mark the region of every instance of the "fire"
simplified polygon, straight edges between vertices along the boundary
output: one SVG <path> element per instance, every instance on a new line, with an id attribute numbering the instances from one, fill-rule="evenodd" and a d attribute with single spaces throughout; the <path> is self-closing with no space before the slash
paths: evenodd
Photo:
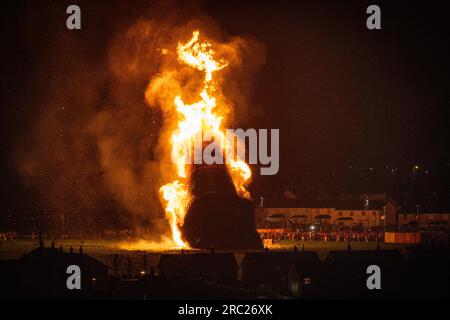
<path id="1" fill-rule="evenodd" d="M 165 237 L 158 241 L 149 241 L 141 239 L 140 240 L 119 242 L 116 246 L 119 249 L 125 250 L 129 250 L 158 251 L 156 252 L 163 251 L 168 251 L 172 250 L 177 249 L 177 245 L 175 244 L 173 240 Z"/>
<path id="2" fill-rule="evenodd" d="M 183 248 L 188 247 L 188 245 L 182 240 L 181 233 L 178 226 L 181 220 L 182 222 L 186 213 L 186 209 L 189 202 L 188 191 L 187 185 L 176 180 L 161 187 L 160 190 L 164 199 L 167 201 L 165 210 L 167 215 L 169 219 L 172 235 L 173 240 L 177 246 Z"/>
<path id="3" fill-rule="evenodd" d="M 216 59 L 214 50 L 209 42 L 199 40 L 200 32 L 195 30 L 191 39 L 185 43 L 178 43 L 177 50 L 178 62 L 194 68 L 204 73 L 197 101 L 191 104 L 186 104 L 180 95 L 175 96 L 173 103 L 177 116 L 174 128 L 170 135 L 170 143 L 177 179 L 164 185 L 160 189 L 160 193 L 165 202 L 165 211 L 171 227 L 173 241 L 180 248 L 189 248 L 188 244 L 183 241 L 179 227 L 183 225 L 184 220 L 190 200 L 185 161 L 188 148 L 196 137 L 204 135 L 214 138 L 215 142 L 219 144 L 223 152 L 228 155 L 233 151 L 234 145 L 227 141 L 223 125 L 225 112 L 216 102 L 215 93 L 218 85 L 214 79 L 214 73 L 227 67 L 229 62 L 224 59 Z M 244 197 L 249 197 L 249 193 L 245 187 L 251 177 L 251 171 L 249 167 L 243 160 L 232 157 L 228 157 L 226 162 L 237 192 Z"/>

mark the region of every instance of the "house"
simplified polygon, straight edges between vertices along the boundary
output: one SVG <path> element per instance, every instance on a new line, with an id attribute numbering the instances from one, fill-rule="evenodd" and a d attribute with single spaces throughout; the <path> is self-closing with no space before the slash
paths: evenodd
<path id="1" fill-rule="evenodd" d="M 297 262 L 291 265 L 287 274 L 286 280 L 287 282 L 287 291 L 289 296 L 296 298 L 308 299 L 315 298 L 323 298 L 327 282 L 327 274 L 324 273 L 324 263 L 325 262 L 307 259 L 307 261 L 301 262 Z"/>
<path id="2" fill-rule="evenodd" d="M 378 227 L 382 226 L 385 212 L 386 199 L 374 199 L 362 197 L 337 198 L 333 199 L 301 200 L 289 199 L 280 199 L 276 201 L 264 201 L 264 207 L 255 208 L 255 214 L 256 224 L 258 229 L 291 228 L 297 228 L 301 226 L 314 224 L 342 226 L 361 226 L 367 228 Z"/>
<path id="3" fill-rule="evenodd" d="M 408 280 L 404 276 L 404 270 L 407 266 L 403 257 L 398 250 L 379 250 L 375 251 L 369 250 L 365 250 L 357 251 L 350 250 L 346 251 L 330 251 L 326 259 L 326 272 L 328 276 L 328 292 L 331 298 L 377 298 L 402 297 L 407 293 L 403 290 L 403 283 Z M 368 267 L 373 265 L 378 266 L 381 271 L 381 286 L 382 290 L 369 290 L 366 283 L 371 273 L 367 271 Z"/>
<path id="4" fill-rule="evenodd" d="M 0 288 L 1 286 L 0 294 L 0 298 L 3 299 L 14 298 L 17 294 L 16 287 L 19 277 L 17 270 L 18 270 L 18 260 L 0 260 Z"/>
<path id="5" fill-rule="evenodd" d="M 427 229 L 447 231 L 450 219 L 450 201 L 439 199 L 415 199 L 413 200 L 403 200 L 398 207 L 398 225 L 403 228 L 408 227 L 423 227 Z"/>
<path id="6" fill-rule="evenodd" d="M 321 275 L 321 269 L 322 263 L 315 252 L 311 251 L 306 252 L 300 251 L 298 252 L 251 252 L 247 253 L 241 263 L 242 281 L 245 284 L 255 288 L 272 290 L 297 297 L 304 293 L 304 287 L 310 284 L 317 285 L 320 283 L 319 278 Z"/>
<path id="7" fill-rule="evenodd" d="M 384 213 L 384 207 L 387 201 L 381 200 L 353 199 L 340 199 L 336 204 L 331 222 L 333 224 L 340 226 L 347 226 L 358 225 L 367 228 L 381 226 Z"/>
<path id="8" fill-rule="evenodd" d="M 235 258 L 232 253 L 194 253 L 190 254 L 162 254 L 158 266 L 160 275 L 166 278 L 192 280 L 199 279 L 225 281 L 235 281 L 237 277 L 238 266 Z"/>
<path id="9" fill-rule="evenodd" d="M 108 266 L 86 254 L 82 253 L 70 253 L 54 248 L 48 248 L 41 246 L 26 254 L 21 258 L 8 263 L 15 266 L 14 270 L 9 269 L 7 276 L 14 280 L 9 281 L 11 296 L 34 298 L 54 298 L 95 297 L 104 293 L 109 289 Z M 71 273 L 67 273 L 67 268 L 72 265 L 79 266 L 81 273 L 81 290 L 68 290 L 66 282 Z"/>
<path id="10" fill-rule="evenodd" d="M 450 250 L 442 248 L 440 249 L 416 249 L 410 253 L 407 259 L 407 268 L 404 269 L 405 277 L 409 280 L 404 283 L 405 288 L 408 292 L 410 297 L 428 299 L 432 298 L 441 299 L 448 299 L 450 296 L 449 286 L 450 280 L 449 269 L 450 271 Z"/>

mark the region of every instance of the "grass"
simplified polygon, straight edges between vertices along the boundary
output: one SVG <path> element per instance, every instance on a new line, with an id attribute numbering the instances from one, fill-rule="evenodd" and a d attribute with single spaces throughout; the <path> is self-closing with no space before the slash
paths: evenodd
<path id="1" fill-rule="evenodd" d="M 347 250 L 348 242 L 340 241 L 341 242 L 334 241 L 330 242 L 316 241 L 305 241 L 297 240 L 299 241 L 289 240 L 281 240 L 276 242 L 275 243 L 275 248 L 284 249 L 292 249 L 295 245 L 300 249 L 304 245 L 305 250 L 310 250 L 319 251 L 326 250 L 324 251 L 339 250 Z M 350 242 L 351 248 L 355 250 L 377 250 L 377 242 Z M 400 248 L 401 245 L 397 244 L 387 244 L 380 242 L 380 248 L 383 250 Z"/>
<path id="2" fill-rule="evenodd" d="M 69 251 L 70 246 L 77 253 L 81 245 L 84 252 L 110 264 L 113 255 L 117 253 L 122 256 L 126 256 L 131 258 L 135 255 L 142 256 L 142 251 L 134 250 L 125 250 L 120 247 L 120 242 L 115 240 L 90 240 L 68 239 L 64 239 L 55 241 L 55 245 L 58 249 L 61 245 L 64 251 Z M 308 251 L 317 251 L 319 254 L 333 250 L 347 250 L 347 242 L 333 242 L 280 240 L 275 243 L 272 250 L 292 250 L 295 245 L 300 249 L 304 248 Z M 16 259 L 21 257 L 23 253 L 29 252 L 38 246 L 38 241 L 29 239 L 20 239 L 16 240 L 1 241 L 0 249 L 0 260 L 11 259 Z M 377 246 L 376 242 L 351 242 L 351 246 L 353 250 L 376 250 Z M 401 245 L 380 243 L 381 249 L 396 249 L 401 248 Z M 158 255 L 162 252 L 153 252 L 148 255 L 154 254 Z M 50 246 L 50 241 L 46 241 L 45 245 Z"/>
<path id="3" fill-rule="evenodd" d="M 127 259 L 130 259 L 135 270 L 139 270 L 143 268 L 143 252 L 136 250 L 135 251 L 120 249 L 120 242 L 115 240 L 89 240 L 69 239 L 55 240 L 55 247 L 58 248 L 62 246 L 64 251 L 68 252 L 71 246 L 76 254 L 79 250 L 80 246 L 83 248 L 83 252 L 94 257 L 107 265 L 112 266 L 115 253 L 120 256 L 120 263 L 122 271 L 126 268 L 127 263 Z M 29 239 L 20 239 L 14 240 L 2 241 L 0 248 L 0 260 L 14 259 L 18 259 L 25 253 L 29 252 L 38 247 L 38 241 Z M 150 253 L 147 254 L 147 264 L 149 267 L 156 266 L 159 260 L 160 253 Z M 45 241 L 45 246 L 50 246 L 51 241 Z"/>

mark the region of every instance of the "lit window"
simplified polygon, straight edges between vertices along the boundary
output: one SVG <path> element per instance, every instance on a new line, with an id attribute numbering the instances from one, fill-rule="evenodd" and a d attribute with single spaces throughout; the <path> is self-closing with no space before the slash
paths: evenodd
<path id="1" fill-rule="evenodd" d="M 306 285 L 310 285 L 311 281 L 310 277 L 306 277 L 305 279 L 304 277 L 304 284 Z"/>

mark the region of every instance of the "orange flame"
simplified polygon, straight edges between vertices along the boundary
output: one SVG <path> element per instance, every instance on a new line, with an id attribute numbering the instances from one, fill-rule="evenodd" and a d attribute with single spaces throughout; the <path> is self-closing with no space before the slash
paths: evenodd
<path id="1" fill-rule="evenodd" d="M 160 193 L 165 201 L 166 217 L 169 219 L 173 240 L 179 248 L 189 248 L 188 244 L 183 239 L 179 227 L 183 225 L 190 199 L 187 181 L 185 158 L 191 144 L 195 138 L 206 134 L 214 139 L 220 146 L 226 155 L 233 154 L 234 145 L 227 141 L 224 128 L 222 126 L 223 116 L 219 116 L 221 107 L 216 105 L 216 99 L 213 94 L 217 90 L 213 75 L 229 65 L 225 59 L 214 59 L 215 54 L 210 43 L 206 41 L 199 41 L 200 31 L 194 31 L 191 39 L 185 44 L 179 43 L 177 47 L 178 62 L 188 65 L 204 73 L 202 88 L 199 94 L 199 101 L 186 105 L 180 95 L 176 96 L 173 102 L 178 115 L 175 127 L 170 136 L 170 142 L 172 150 L 172 159 L 175 163 L 175 169 L 178 179 L 163 185 L 160 189 Z M 251 170 L 243 160 L 230 157 L 226 161 L 237 192 L 244 197 L 250 197 L 249 193 L 245 187 L 251 177 Z"/>

